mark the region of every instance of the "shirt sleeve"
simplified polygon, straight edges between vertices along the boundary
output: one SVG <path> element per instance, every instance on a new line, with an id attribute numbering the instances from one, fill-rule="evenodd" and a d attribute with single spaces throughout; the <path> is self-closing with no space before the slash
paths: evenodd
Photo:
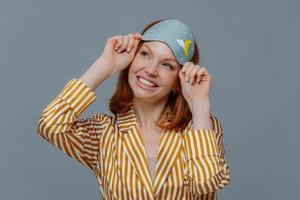
<path id="1" fill-rule="evenodd" d="M 86 109 L 96 98 L 95 92 L 79 79 L 72 78 L 63 89 L 42 112 L 39 119 L 37 130 L 38 135 L 58 148 L 68 155 L 81 163 L 93 171 L 97 167 L 99 147 L 99 137 L 108 121 L 109 117 L 105 114 L 97 114 L 89 118 L 83 118 L 79 119 L 80 114 L 86 110 Z"/>
<path id="2" fill-rule="evenodd" d="M 225 158 L 225 152 L 223 144 L 223 132 L 221 124 L 217 117 L 212 114 L 211 113 L 210 117 L 212 125 L 212 129 L 201 129 L 195 130 L 191 128 L 187 128 L 184 133 L 184 143 L 186 154 L 185 185 L 187 185 L 192 194 L 197 196 L 210 195 L 214 196 L 214 191 L 224 188 L 230 181 L 230 173 L 229 166 Z"/>
<path id="3" fill-rule="evenodd" d="M 197 195 L 195 196 L 198 196 L 194 199 L 200 199 L 203 200 L 201 199 L 208 200 L 217 200 L 217 192 L 215 191 L 207 194 Z"/>

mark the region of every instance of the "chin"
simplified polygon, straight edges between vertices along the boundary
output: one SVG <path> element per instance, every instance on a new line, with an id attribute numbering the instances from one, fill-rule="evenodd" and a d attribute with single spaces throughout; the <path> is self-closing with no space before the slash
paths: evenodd
<path id="1" fill-rule="evenodd" d="M 145 90 L 138 88 L 134 87 L 136 88 L 132 88 L 133 93 L 135 98 L 142 99 L 149 102 L 153 102 L 157 100 L 155 99 L 158 99 L 157 95 L 159 94 L 157 93 L 151 93 L 147 91 L 143 91 Z"/>
<path id="2" fill-rule="evenodd" d="M 162 94 L 162 91 L 159 91 L 151 93 L 151 92 L 143 90 L 143 89 L 135 87 L 136 88 L 132 89 L 134 96 L 134 98 L 141 100 L 145 102 L 152 103 L 157 103 L 161 101 L 166 98 L 168 98 L 168 95 L 166 94 Z"/>

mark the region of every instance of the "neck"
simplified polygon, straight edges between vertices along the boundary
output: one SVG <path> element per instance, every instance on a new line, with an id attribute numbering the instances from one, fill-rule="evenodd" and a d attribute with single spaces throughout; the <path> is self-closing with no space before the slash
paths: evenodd
<path id="1" fill-rule="evenodd" d="M 167 98 L 159 102 L 151 103 L 153 102 L 147 102 L 142 100 L 135 97 L 133 99 L 133 106 L 136 116 L 138 122 L 141 128 L 145 130 L 154 130 L 158 128 L 156 124 L 155 125 L 155 121 L 159 121 L 158 120 L 166 105 L 167 99 Z"/>

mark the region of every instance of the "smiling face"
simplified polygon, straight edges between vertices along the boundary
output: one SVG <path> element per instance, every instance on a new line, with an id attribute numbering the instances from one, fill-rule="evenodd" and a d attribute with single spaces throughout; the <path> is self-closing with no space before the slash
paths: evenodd
<path id="1" fill-rule="evenodd" d="M 130 86 L 133 92 L 135 97 L 151 103 L 157 102 L 168 97 L 177 78 L 180 70 L 180 64 L 176 60 L 174 55 L 169 47 L 165 43 L 157 41 L 152 41 L 150 42 L 144 42 L 139 50 L 136 55 L 134 59 L 129 67 L 128 80 Z"/>

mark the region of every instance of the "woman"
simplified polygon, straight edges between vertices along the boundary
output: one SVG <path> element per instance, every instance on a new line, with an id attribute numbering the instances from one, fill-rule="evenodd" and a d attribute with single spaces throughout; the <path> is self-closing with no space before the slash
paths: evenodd
<path id="1" fill-rule="evenodd" d="M 60 93 L 42 112 L 37 131 L 39 135 L 93 171 L 97 178 L 103 199 L 217 199 L 216 191 L 225 187 L 230 181 L 229 167 L 225 159 L 225 151 L 222 143 L 223 133 L 220 122 L 210 111 L 210 102 L 209 97 L 212 79 L 207 70 L 198 64 L 199 60 L 198 49 L 192 33 L 187 26 L 177 19 L 166 19 L 152 22 L 144 28 L 142 35 L 138 33 L 132 33 L 108 38 L 102 54 L 92 66 L 79 78 L 72 78 Z M 103 113 L 95 115 L 89 118 L 79 118 L 80 114 L 95 100 L 96 96 L 94 90 L 105 80 L 117 72 L 121 72 L 118 81 L 116 91 L 110 102 L 110 109 L 114 115 L 112 116 Z"/>

